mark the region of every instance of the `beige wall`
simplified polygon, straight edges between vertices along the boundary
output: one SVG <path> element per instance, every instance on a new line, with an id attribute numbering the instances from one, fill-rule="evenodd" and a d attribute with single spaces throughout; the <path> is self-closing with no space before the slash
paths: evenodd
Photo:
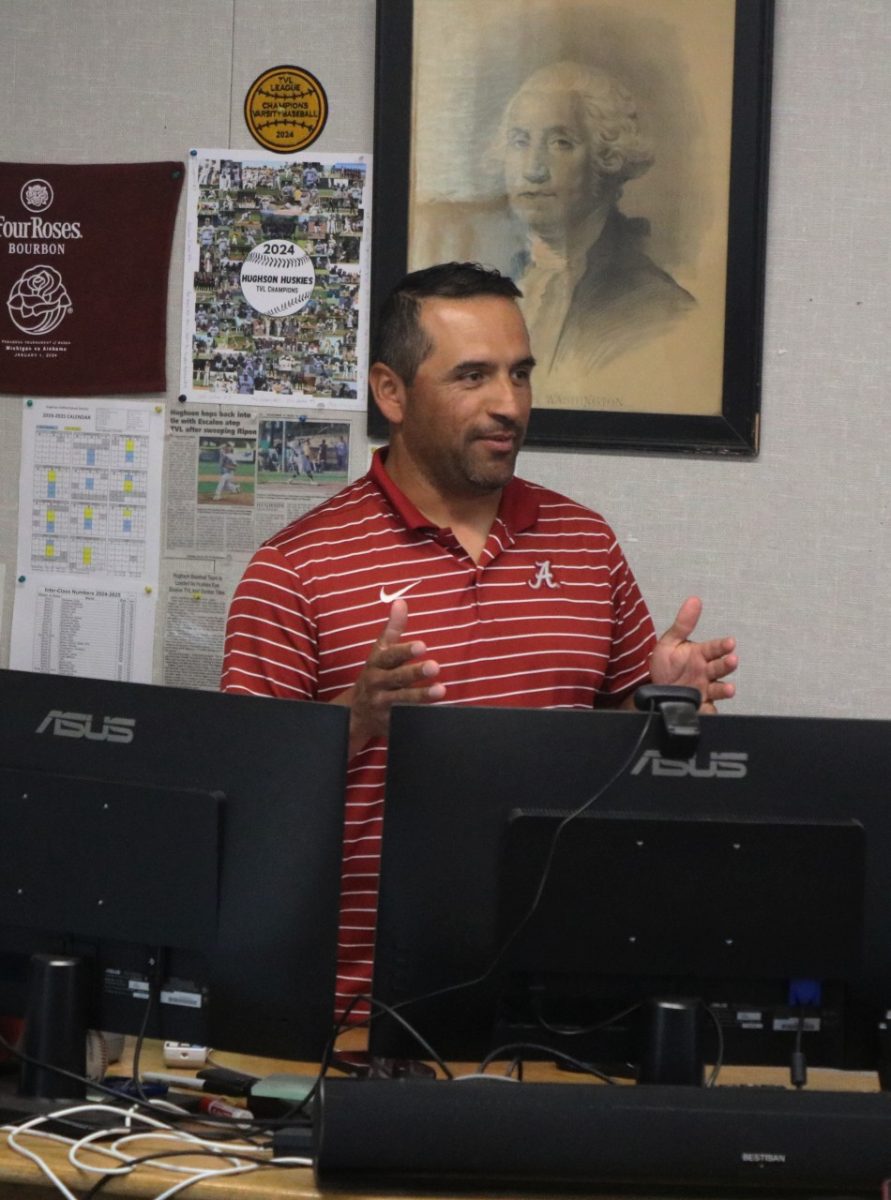
<path id="1" fill-rule="evenodd" d="M 888 378 L 891 217 L 891 0 L 777 0 L 761 455 L 755 462 L 583 453 L 523 452 L 521 471 L 599 508 L 614 523 L 661 627 L 670 621 L 677 601 L 692 590 L 704 596 L 707 631 L 736 633 L 742 654 L 737 711 L 891 717 L 889 606 L 891 570 L 887 468 L 891 413 Z M 92 0 L 0 0 L 0 158 L 8 161 L 95 162 L 185 157 L 190 146 L 253 148 L 240 113 L 245 90 L 260 71 L 281 62 L 296 62 L 321 78 L 332 112 L 318 149 L 368 151 L 372 145 L 374 0 Z M 0 449 L 0 552 L 6 576 L 0 656 L 7 661 L 15 530 L 17 443 L 12 437 Z M 176 395 L 183 229 L 180 213 L 172 268 L 168 357 L 169 395 Z"/>

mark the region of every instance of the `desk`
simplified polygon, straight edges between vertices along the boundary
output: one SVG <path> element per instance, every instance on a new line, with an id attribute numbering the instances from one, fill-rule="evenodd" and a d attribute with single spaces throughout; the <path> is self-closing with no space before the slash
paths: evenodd
<path id="1" fill-rule="evenodd" d="M 186 1200 L 285 1200 L 365 1200 L 365 1195 L 374 1195 L 375 1200 L 397 1200 L 382 1193 L 320 1192 L 315 1186 L 311 1169 L 279 1169 L 269 1168 L 243 1176 L 204 1181 L 184 1190 Z M 47 1182 L 37 1166 L 8 1148 L 3 1134 L 0 1138 L 0 1200 L 58 1200 L 60 1193 Z M 140 1166 L 132 1175 L 110 1181 L 99 1195 L 103 1197 L 154 1197 L 175 1181 L 172 1175 Z M 846 1073 L 814 1069 L 809 1074 L 812 1089 L 874 1091 L 878 1088 L 874 1073 Z M 78 1171 L 67 1162 L 66 1149 L 47 1142 L 39 1150 L 67 1186 L 81 1196 L 99 1177 Z M 283 1070 L 311 1073 L 311 1066 L 216 1052 L 214 1061 L 259 1076 Z M 779 1068 L 749 1069 L 727 1067 L 720 1076 L 726 1084 L 753 1082 L 786 1085 L 789 1072 Z M 586 1077 L 559 1072 L 550 1064 L 527 1064 L 524 1072 L 530 1084 L 547 1080 L 594 1087 Z M 148 1043 L 140 1066 L 144 1070 L 162 1069 L 160 1044 Z M 506 1200 L 511 1193 L 501 1191 L 494 1193 L 461 1192 L 462 1200 Z M 132 1040 L 128 1039 L 124 1058 L 116 1070 L 125 1075 L 132 1052 Z M 773 1200 L 765 1190 L 761 1200 Z M 606 1200 L 606 1193 L 595 1193 L 600 1200 Z M 639 1192 L 634 1194 L 641 1200 L 647 1193 Z M 404 1192 L 397 1199 L 406 1200 Z"/>

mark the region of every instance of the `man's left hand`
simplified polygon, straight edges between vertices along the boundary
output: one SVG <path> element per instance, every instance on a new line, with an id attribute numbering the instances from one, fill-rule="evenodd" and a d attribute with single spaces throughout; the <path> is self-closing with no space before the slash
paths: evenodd
<path id="1" fill-rule="evenodd" d="M 702 602 L 696 597 L 688 597 L 682 604 L 672 625 L 660 638 L 650 660 L 651 679 L 654 684 L 696 687 L 702 696 L 701 712 L 715 712 L 716 701 L 730 699 L 735 693 L 734 684 L 722 681 L 738 666 L 738 657 L 734 652 L 736 644 L 733 638 L 720 638 L 699 642 L 689 640 L 698 622 L 702 609 Z"/>

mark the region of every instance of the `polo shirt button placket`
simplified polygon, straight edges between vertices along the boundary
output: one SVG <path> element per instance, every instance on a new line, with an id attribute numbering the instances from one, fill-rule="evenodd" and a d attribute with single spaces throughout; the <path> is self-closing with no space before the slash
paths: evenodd
<path id="1" fill-rule="evenodd" d="M 481 564 L 475 564 L 472 582 L 472 590 L 474 606 L 474 612 L 476 620 L 479 621 L 483 618 L 480 609 L 480 597 L 483 584 L 484 568 Z"/>

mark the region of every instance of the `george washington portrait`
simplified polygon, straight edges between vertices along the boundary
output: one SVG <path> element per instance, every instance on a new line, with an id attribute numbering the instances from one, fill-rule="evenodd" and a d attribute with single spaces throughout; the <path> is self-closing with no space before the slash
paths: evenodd
<path id="1" fill-rule="evenodd" d="M 534 380 L 535 406 L 706 414 L 721 410 L 732 84 L 734 0 L 632 0 L 622 5 L 590 0 L 491 0 L 483 7 L 469 0 L 414 0 L 413 94 L 409 250 L 410 269 L 447 259 L 470 259 L 501 269 L 518 283 L 536 365 Z"/>

